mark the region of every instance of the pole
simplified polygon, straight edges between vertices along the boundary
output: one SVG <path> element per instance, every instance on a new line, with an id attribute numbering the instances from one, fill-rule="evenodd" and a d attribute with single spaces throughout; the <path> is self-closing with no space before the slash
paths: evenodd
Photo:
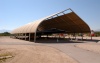
<path id="1" fill-rule="evenodd" d="M 30 32 L 29 34 L 29 42 L 30 40 Z"/>
<path id="2" fill-rule="evenodd" d="M 74 32 L 75 39 L 76 41 L 76 34 Z"/>
<path id="3" fill-rule="evenodd" d="M 34 42 L 36 42 L 36 31 L 34 34 Z"/>
<path id="4" fill-rule="evenodd" d="M 91 36 L 91 41 L 92 39 L 92 34 Z"/>
<path id="5" fill-rule="evenodd" d="M 18 37 L 19 40 L 19 33 L 17 37 Z"/>
<path id="6" fill-rule="evenodd" d="M 25 34 L 25 41 L 26 39 L 26 32 Z"/>
<path id="7" fill-rule="evenodd" d="M 83 32 L 82 34 L 82 41 L 83 39 Z"/>

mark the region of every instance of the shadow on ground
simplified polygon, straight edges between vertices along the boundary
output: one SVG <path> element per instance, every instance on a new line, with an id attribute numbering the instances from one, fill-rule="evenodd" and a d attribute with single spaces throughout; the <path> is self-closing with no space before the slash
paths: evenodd
<path id="1" fill-rule="evenodd" d="M 82 43 L 84 42 L 72 41 L 68 40 L 70 39 L 59 39 L 55 38 L 53 39 L 37 39 L 36 43 Z M 33 42 L 33 40 L 30 41 Z"/>
<path id="2" fill-rule="evenodd" d="M 100 41 L 100 40 L 92 39 L 93 40 L 89 39 L 82 39 L 84 40 L 78 39 L 78 41 L 83 41 L 92 42 L 96 42 Z"/>
<path id="3" fill-rule="evenodd" d="M 60 39 L 54 38 L 46 38 L 48 39 L 41 38 L 43 39 L 38 39 L 37 38 L 36 43 L 78 43 L 91 42 L 96 42 L 96 44 L 99 40 L 100 42 L 100 40 L 92 39 L 93 40 L 89 39 L 85 39 L 81 40 L 83 39 L 77 39 L 79 40 L 71 39 L 73 40 L 66 38 L 67 39 L 61 38 Z M 34 42 L 34 39 L 31 39 L 30 42 Z M 27 40 L 28 42 L 28 39 Z"/>

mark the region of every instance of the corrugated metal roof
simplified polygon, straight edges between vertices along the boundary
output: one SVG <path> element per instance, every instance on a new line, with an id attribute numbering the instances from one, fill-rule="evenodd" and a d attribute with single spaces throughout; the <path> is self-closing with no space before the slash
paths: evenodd
<path id="1" fill-rule="evenodd" d="M 90 32 L 90 28 L 89 27 L 81 18 L 72 11 L 67 13 L 64 12 L 68 10 L 66 10 L 63 11 L 52 15 L 38 20 L 27 24 L 14 30 L 11 32 L 12 34 L 21 33 L 35 33 L 36 31 L 40 31 L 47 30 L 53 28 L 61 29 L 66 31 L 70 33 L 83 33 Z M 71 9 L 67 9 L 69 10 Z"/>

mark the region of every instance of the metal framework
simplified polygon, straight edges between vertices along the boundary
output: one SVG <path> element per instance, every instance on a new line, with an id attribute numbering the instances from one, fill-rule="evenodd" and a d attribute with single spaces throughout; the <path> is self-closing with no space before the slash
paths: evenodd
<path id="1" fill-rule="evenodd" d="M 74 11 L 69 8 L 70 9 L 67 9 L 63 11 L 57 13 L 50 16 L 48 16 L 44 18 L 38 20 L 27 24 L 12 31 L 11 34 L 16 34 L 14 35 L 19 34 L 17 35 L 22 34 L 26 35 L 25 36 L 25 40 L 26 40 L 26 36 L 28 33 L 29 37 L 29 41 L 30 39 L 31 34 L 34 34 L 34 43 L 36 40 L 36 36 L 38 33 L 42 33 L 41 34 L 46 32 L 47 33 L 46 31 L 49 30 L 54 29 L 54 28 L 58 30 L 63 30 L 65 34 L 66 33 L 85 33 L 90 32 L 90 29 L 88 25 L 77 15 Z"/>

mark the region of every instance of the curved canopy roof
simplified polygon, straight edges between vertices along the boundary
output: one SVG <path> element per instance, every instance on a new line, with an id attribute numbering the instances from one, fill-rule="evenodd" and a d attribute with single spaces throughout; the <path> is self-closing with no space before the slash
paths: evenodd
<path id="1" fill-rule="evenodd" d="M 75 15 L 77 14 L 70 9 L 65 10 L 63 11 L 52 15 L 38 20 L 27 24 L 12 31 L 11 34 L 24 33 L 35 33 L 35 32 L 47 30 L 56 28 L 57 29 L 63 30 L 67 32 L 68 33 L 85 33 L 90 32 L 90 29 L 88 25 L 77 15 Z"/>

